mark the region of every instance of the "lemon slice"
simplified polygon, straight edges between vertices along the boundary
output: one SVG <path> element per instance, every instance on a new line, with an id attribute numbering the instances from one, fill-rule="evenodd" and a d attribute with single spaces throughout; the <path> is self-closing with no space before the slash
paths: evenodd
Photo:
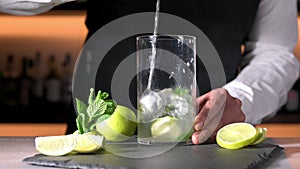
<path id="1" fill-rule="evenodd" d="M 79 134 L 77 137 L 77 143 L 75 149 L 74 147 L 74 151 L 81 153 L 90 153 L 98 150 L 102 147 L 104 139 L 104 136 L 100 135 L 97 135 L 93 133 L 89 132 L 90 133 Z"/>
<path id="2" fill-rule="evenodd" d="M 219 146 L 220 146 L 227 149 L 238 149 L 249 145 L 254 142 L 254 141 L 257 137 L 257 132 L 256 128 L 252 125 L 247 123 L 232 123 L 221 128 L 217 133 L 216 140 Z"/>
<path id="3" fill-rule="evenodd" d="M 267 129 L 265 128 L 256 127 L 257 132 L 257 136 L 253 143 L 250 145 L 255 145 L 260 143 L 264 141 L 266 137 Z"/>
<path id="4" fill-rule="evenodd" d="M 77 134 L 69 134 L 71 135 L 53 136 L 35 137 L 35 144 L 36 150 L 45 155 L 52 156 L 60 156 L 65 155 L 69 153 L 75 148 L 76 144 L 76 140 Z"/>

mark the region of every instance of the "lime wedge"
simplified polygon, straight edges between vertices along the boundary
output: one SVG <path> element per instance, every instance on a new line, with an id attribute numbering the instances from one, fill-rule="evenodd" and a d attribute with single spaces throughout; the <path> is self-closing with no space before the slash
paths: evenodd
<path id="1" fill-rule="evenodd" d="M 80 134 L 77 137 L 77 143 L 75 149 L 74 147 L 74 151 L 81 153 L 90 153 L 98 150 L 103 146 L 104 136 L 100 135 L 97 135 L 93 133 L 89 132 L 88 133 Z"/>
<path id="2" fill-rule="evenodd" d="M 238 149 L 249 145 L 254 142 L 254 141 L 257 137 L 257 132 L 256 128 L 252 125 L 247 123 L 232 123 L 221 128 L 217 133 L 216 140 L 219 146 L 220 146 L 227 149 Z"/>
<path id="3" fill-rule="evenodd" d="M 76 139 L 77 135 L 75 134 L 69 134 L 71 135 L 53 136 L 35 137 L 35 144 L 36 150 L 45 155 L 52 156 L 60 156 L 65 155 L 71 152 L 75 148 L 76 144 Z"/>
<path id="4" fill-rule="evenodd" d="M 257 132 L 257 136 L 253 143 L 250 145 L 256 145 L 264 141 L 266 137 L 267 129 L 265 128 L 256 127 Z"/>
<path id="5" fill-rule="evenodd" d="M 42 154 L 50 156 L 60 156 L 68 154 L 87 153 L 93 152 L 98 150 L 99 149 L 103 146 L 104 138 L 104 136 L 100 135 L 99 134 L 94 132 L 90 132 L 82 134 L 78 134 L 78 132 L 75 132 L 75 133 L 67 135 L 57 136 L 51 136 L 37 137 L 35 140 L 35 144 L 37 152 L 38 151 Z"/>

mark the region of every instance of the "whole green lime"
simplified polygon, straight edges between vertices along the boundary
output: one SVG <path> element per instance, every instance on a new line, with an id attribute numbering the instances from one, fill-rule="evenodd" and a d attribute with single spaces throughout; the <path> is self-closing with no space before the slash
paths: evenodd
<path id="1" fill-rule="evenodd" d="M 135 133 L 136 129 L 136 116 L 135 114 L 132 110 L 127 107 L 119 105 L 118 104 L 113 114 L 107 119 L 97 124 L 96 125 L 96 129 L 100 134 L 104 136 L 106 140 L 116 142 L 127 140 L 129 138 Z"/>

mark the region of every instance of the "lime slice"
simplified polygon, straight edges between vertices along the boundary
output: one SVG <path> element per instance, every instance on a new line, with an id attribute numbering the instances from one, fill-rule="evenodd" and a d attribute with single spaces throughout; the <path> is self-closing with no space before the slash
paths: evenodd
<path id="1" fill-rule="evenodd" d="M 65 155 L 69 153 L 75 148 L 76 144 L 76 139 L 77 135 L 75 134 L 69 134 L 71 135 L 53 136 L 35 137 L 35 144 L 36 150 L 45 155 L 52 156 L 60 156 Z"/>
<path id="2" fill-rule="evenodd" d="M 104 139 L 104 136 L 95 134 L 91 132 L 87 132 L 89 133 L 79 134 L 77 137 L 77 143 L 75 149 L 74 147 L 74 151 L 81 153 L 90 153 L 98 150 L 102 147 Z"/>
<path id="3" fill-rule="evenodd" d="M 256 127 L 257 132 L 257 136 L 253 143 L 250 145 L 256 145 L 264 141 L 266 137 L 267 129 L 265 128 Z"/>
<path id="4" fill-rule="evenodd" d="M 217 133 L 216 140 L 219 146 L 220 146 L 227 149 L 237 149 L 250 145 L 255 140 L 257 136 L 257 132 L 256 128 L 252 125 L 247 123 L 232 123 L 221 128 Z"/>
<path id="5" fill-rule="evenodd" d="M 151 129 L 151 133 L 154 138 L 158 141 L 176 141 L 182 133 L 181 134 L 181 129 L 178 123 L 178 119 L 174 117 L 168 116 L 164 116 L 166 117 L 159 118 L 152 124 Z"/>

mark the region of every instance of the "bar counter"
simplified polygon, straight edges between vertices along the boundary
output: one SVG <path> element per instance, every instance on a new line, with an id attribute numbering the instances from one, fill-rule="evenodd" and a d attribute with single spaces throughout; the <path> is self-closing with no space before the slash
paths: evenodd
<path id="1" fill-rule="evenodd" d="M 299 138 L 300 130 L 300 124 L 263 124 L 262 127 L 267 127 L 269 134 L 267 140 L 264 142 L 270 142 L 278 145 L 284 148 L 284 153 L 280 153 L 278 157 L 267 166 L 268 169 L 290 169 L 296 169 L 300 168 L 300 136 Z M 12 136 L 0 136 L 0 168 L 28 169 L 45 168 L 54 168 L 50 167 L 44 167 L 29 165 L 21 161 L 25 158 L 32 156 L 39 153 L 35 150 L 34 143 L 34 136 L 18 136 L 20 137 Z M 271 137 L 270 134 L 272 134 L 276 137 Z M 275 129 L 277 132 L 276 134 Z"/>

